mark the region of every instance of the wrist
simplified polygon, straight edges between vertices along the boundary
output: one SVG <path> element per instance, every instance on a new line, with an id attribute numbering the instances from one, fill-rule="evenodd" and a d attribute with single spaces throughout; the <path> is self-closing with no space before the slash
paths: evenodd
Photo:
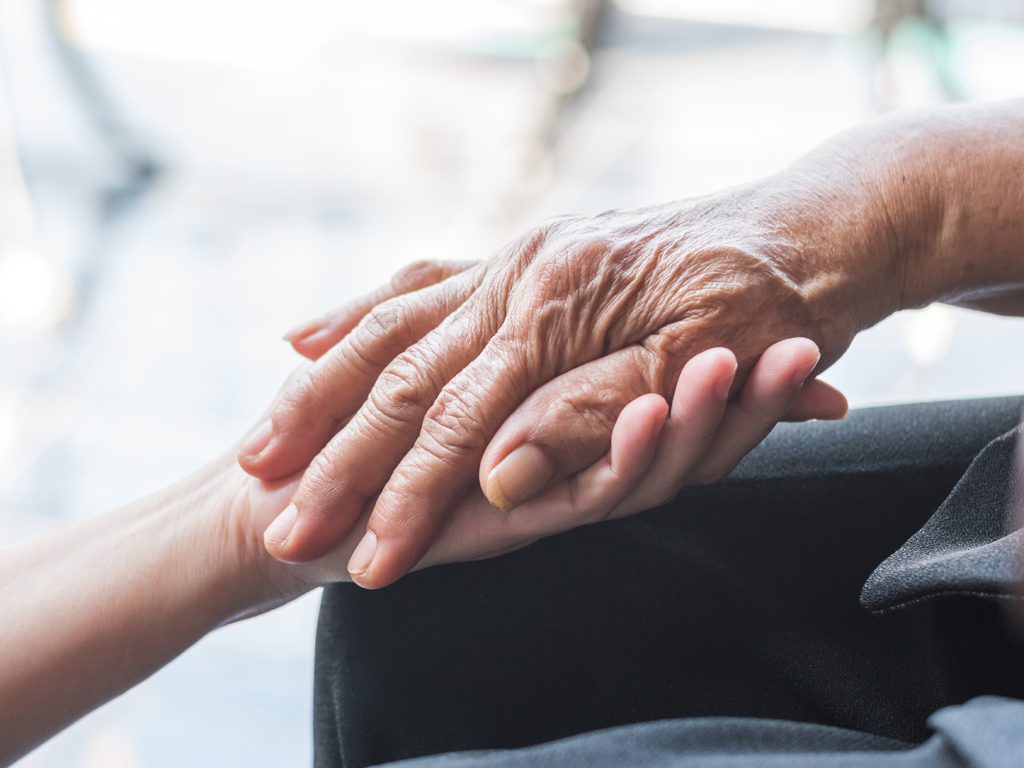
<path id="1" fill-rule="evenodd" d="M 920 306 L 939 300 L 951 303 L 974 304 L 985 310 L 991 297 L 997 300 L 1001 293 L 1018 290 L 1024 279 L 1024 184 L 1020 183 L 1024 167 L 1024 147 L 1019 140 L 1024 133 L 1024 99 L 993 104 L 952 106 L 932 110 L 906 122 L 904 142 L 913 142 L 912 148 L 901 147 L 906 163 L 927 191 L 920 206 L 929 212 L 923 246 L 909 256 L 906 307 Z"/>
<path id="2" fill-rule="evenodd" d="M 204 607 L 211 628 L 265 612 L 286 603 L 318 585 L 303 572 L 273 559 L 266 550 L 262 536 L 267 525 L 288 502 L 295 484 L 280 484 L 273 489 L 245 474 L 229 453 L 183 482 L 194 486 L 183 494 L 179 488 L 169 489 L 182 513 L 181 519 L 188 529 L 179 536 L 185 545 L 182 551 L 183 583 L 193 590 L 199 589 L 203 598 L 195 603 Z"/>
<path id="3" fill-rule="evenodd" d="M 1019 138 L 1024 130 L 1024 100 L 986 105 L 954 106 L 883 118 L 851 130 L 824 145 L 781 176 L 791 183 L 800 181 L 822 201 L 821 221 L 810 228 L 817 234 L 817 247 L 810 248 L 822 264 L 847 262 L 849 295 L 861 309 L 853 313 L 860 330 L 898 310 L 921 307 L 935 301 L 968 303 L 1024 282 L 1024 260 L 1021 253 L 1024 189 L 1020 181 L 1024 158 Z M 836 243 L 847 252 L 837 258 Z"/>
<path id="4" fill-rule="evenodd" d="M 737 192 L 746 198 L 738 203 L 756 214 L 753 229 L 764 242 L 765 255 L 799 295 L 808 326 L 805 334 L 816 342 L 822 353 L 821 369 L 829 366 L 844 352 L 856 334 L 901 308 L 905 261 L 902 240 L 894 235 L 892 204 L 879 188 L 879 179 L 861 169 L 853 169 L 839 157 L 815 157 Z"/>

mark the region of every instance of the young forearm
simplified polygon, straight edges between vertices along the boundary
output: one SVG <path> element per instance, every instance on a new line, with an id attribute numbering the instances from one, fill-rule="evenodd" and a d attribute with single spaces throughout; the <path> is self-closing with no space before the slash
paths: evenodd
<path id="1" fill-rule="evenodd" d="M 265 567 L 277 567 L 252 557 L 258 549 L 238 540 L 228 513 L 232 483 L 241 482 L 240 473 L 222 460 L 166 492 L 0 552 L 0 765 L 8 764 L 91 710 L 125 691 L 174 658 L 208 632 L 277 598 L 268 592 Z"/>

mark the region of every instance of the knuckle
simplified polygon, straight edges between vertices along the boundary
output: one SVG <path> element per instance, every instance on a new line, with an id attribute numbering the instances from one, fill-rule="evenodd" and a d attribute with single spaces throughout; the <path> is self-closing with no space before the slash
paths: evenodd
<path id="1" fill-rule="evenodd" d="M 421 437 L 424 449 L 434 454 L 438 459 L 449 459 L 463 456 L 486 447 L 486 435 L 491 434 L 484 419 L 475 406 L 476 401 L 463 386 L 449 386 L 443 390 L 430 409 L 425 420 Z"/>
<path id="2" fill-rule="evenodd" d="M 620 406 L 616 404 L 598 404 L 588 398 L 578 399 L 567 397 L 554 409 L 544 408 L 537 411 L 547 414 L 544 418 L 542 427 L 531 435 L 531 442 L 546 446 L 555 460 L 566 468 L 576 471 L 580 470 L 596 461 L 610 449 L 611 436 Z"/>
<path id="3" fill-rule="evenodd" d="M 404 297 L 396 297 L 374 307 L 367 315 L 365 320 L 366 330 L 371 338 L 381 339 L 399 335 L 410 327 L 412 319 L 412 308 L 408 299 Z"/>
<path id="4" fill-rule="evenodd" d="M 433 403 L 435 398 L 435 391 L 429 379 L 424 373 L 425 368 L 415 362 L 411 350 L 397 358 L 382 372 L 370 394 L 370 403 L 377 411 L 397 420 L 406 422 L 420 419 Z"/>
<path id="5" fill-rule="evenodd" d="M 310 508 L 315 515 L 329 513 L 339 489 L 344 483 L 346 475 L 346 468 L 338 452 L 329 448 L 320 453 L 311 463 L 304 474 L 301 486 L 304 498 L 311 500 L 312 504 L 304 504 L 303 508 L 308 515 Z"/>
<path id="6" fill-rule="evenodd" d="M 618 413 L 622 408 L 608 408 L 592 402 L 582 401 L 568 401 L 567 405 L 576 419 L 576 426 L 575 431 L 581 435 L 589 435 L 597 437 L 611 436 Z"/>
<path id="7" fill-rule="evenodd" d="M 381 367 L 387 364 L 395 346 L 405 343 L 412 338 L 415 322 L 415 311 L 410 301 L 405 297 L 396 297 L 376 306 L 368 312 L 357 328 L 352 337 L 352 349 L 365 363 L 371 366 Z"/>
<path id="8" fill-rule="evenodd" d="M 563 415 L 559 421 L 571 421 L 574 425 L 574 431 L 593 434 L 610 434 L 620 411 L 624 406 L 622 393 L 613 387 L 588 383 L 570 382 L 566 390 L 561 393 L 559 410 Z"/>

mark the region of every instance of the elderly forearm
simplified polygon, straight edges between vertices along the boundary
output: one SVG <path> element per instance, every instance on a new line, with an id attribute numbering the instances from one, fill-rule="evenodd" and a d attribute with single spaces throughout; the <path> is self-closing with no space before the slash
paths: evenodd
<path id="1" fill-rule="evenodd" d="M 883 314 L 901 309 L 917 307 L 939 300 L 992 311 L 1016 314 L 1024 310 L 1024 302 L 1018 297 L 1024 282 L 1024 99 L 992 104 L 953 106 L 887 117 L 853 130 L 826 144 L 792 169 L 827 187 L 829 176 L 847 177 L 866 187 L 879 205 L 876 227 L 884 227 L 894 261 L 888 274 L 898 289 L 897 304 L 885 307 Z M 877 272 L 873 279 L 876 294 L 889 295 L 891 286 L 882 284 L 886 275 Z"/>

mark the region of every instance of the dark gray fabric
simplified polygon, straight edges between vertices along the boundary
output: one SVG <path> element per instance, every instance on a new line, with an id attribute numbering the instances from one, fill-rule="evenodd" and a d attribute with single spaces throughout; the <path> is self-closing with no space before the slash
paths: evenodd
<path id="1" fill-rule="evenodd" d="M 1024 702 L 994 697 L 979 697 L 962 706 L 944 708 L 928 719 L 937 734 L 919 748 L 843 729 L 780 721 L 720 718 L 665 721 L 608 729 L 529 748 L 449 754 L 389 764 L 388 768 L 593 768 L 833 768 L 1020 768 L 1024 763 Z"/>
<path id="2" fill-rule="evenodd" d="M 870 610 L 879 612 L 901 607 L 922 600 L 950 594 L 964 594 L 997 599 L 1016 599 L 1024 580 L 1023 548 L 1024 530 L 1009 530 L 1012 516 L 1009 495 L 1019 428 L 992 441 L 976 458 L 948 497 L 923 527 L 871 574 L 861 594 L 861 603 Z"/>
<path id="3" fill-rule="evenodd" d="M 389 764 L 387 768 L 528 768 L 675 768 L 679 766 L 773 766 L 792 765 L 795 757 L 841 752 L 858 757 L 876 759 L 883 753 L 893 754 L 912 749 L 909 745 L 852 731 L 813 725 L 780 721 L 724 718 L 696 718 L 687 720 L 662 721 L 608 729 L 525 749 L 451 754 Z M 874 763 L 859 761 L 840 765 L 867 766 Z M 916 767 L 918 763 L 899 763 Z"/>
<path id="4" fill-rule="evenodd" d="M 975 768 L 1019 768 L 1024 765 L 1024 702 L 995 697 L 978 697 L 964 706 L 940 710 L 929 719 L 929 724 Z"/>
<path id="5" fill-rule="evenodd" d="M 388 767 L 407 766 L 411 768 L 984 768 L 963 762 L 946 742 L 937 739 L 909 752 L 809 754 L 805 753 L 761 754 L 680 755 L 655 748 L 641 748 L 638 754 L 614 741 L 601 741 L 580 752 L 575 752 L 576 744 L 567 744 L 562 747 L 541 747 L 524 749 L 522 755 L 515 752 L 501 752 L 477 755 L 458 753 L 393 764 Z"/>
<path id="6" fill-rule="evenodd" d="M 375 593 L 340 584 L 325 589 L 318 631 L 314 714 L 316 768 L 354 768 L 446 752 L 529 747 L 611 727 L 678 718 L 760 718 L 832 726 L 925 746 L 891 756 L 871 752 L 871 765 L 953 766 L 949 741 L 925 725 L 932 712 L 985 694 L 1024 699 L 1024 655 L 1006 626 L 1000 604 L 954 593 L 878 616 L 858 603 L 866 578 L 935 514 L 986 444 L 1017 426 L 1022 400 L 1008 398 L 861 410 L 839 423 L 783 424 L 722 483 L 684 490 L 672 503 L 631 518 L 580 528 L 494 560 L 426 569 Z M 815 766 L 865 765 L 819 761 Z M 790 752 L 778 759 L 799 766 Z M 838 760 L 862 759 L 846 751 Z"/>

